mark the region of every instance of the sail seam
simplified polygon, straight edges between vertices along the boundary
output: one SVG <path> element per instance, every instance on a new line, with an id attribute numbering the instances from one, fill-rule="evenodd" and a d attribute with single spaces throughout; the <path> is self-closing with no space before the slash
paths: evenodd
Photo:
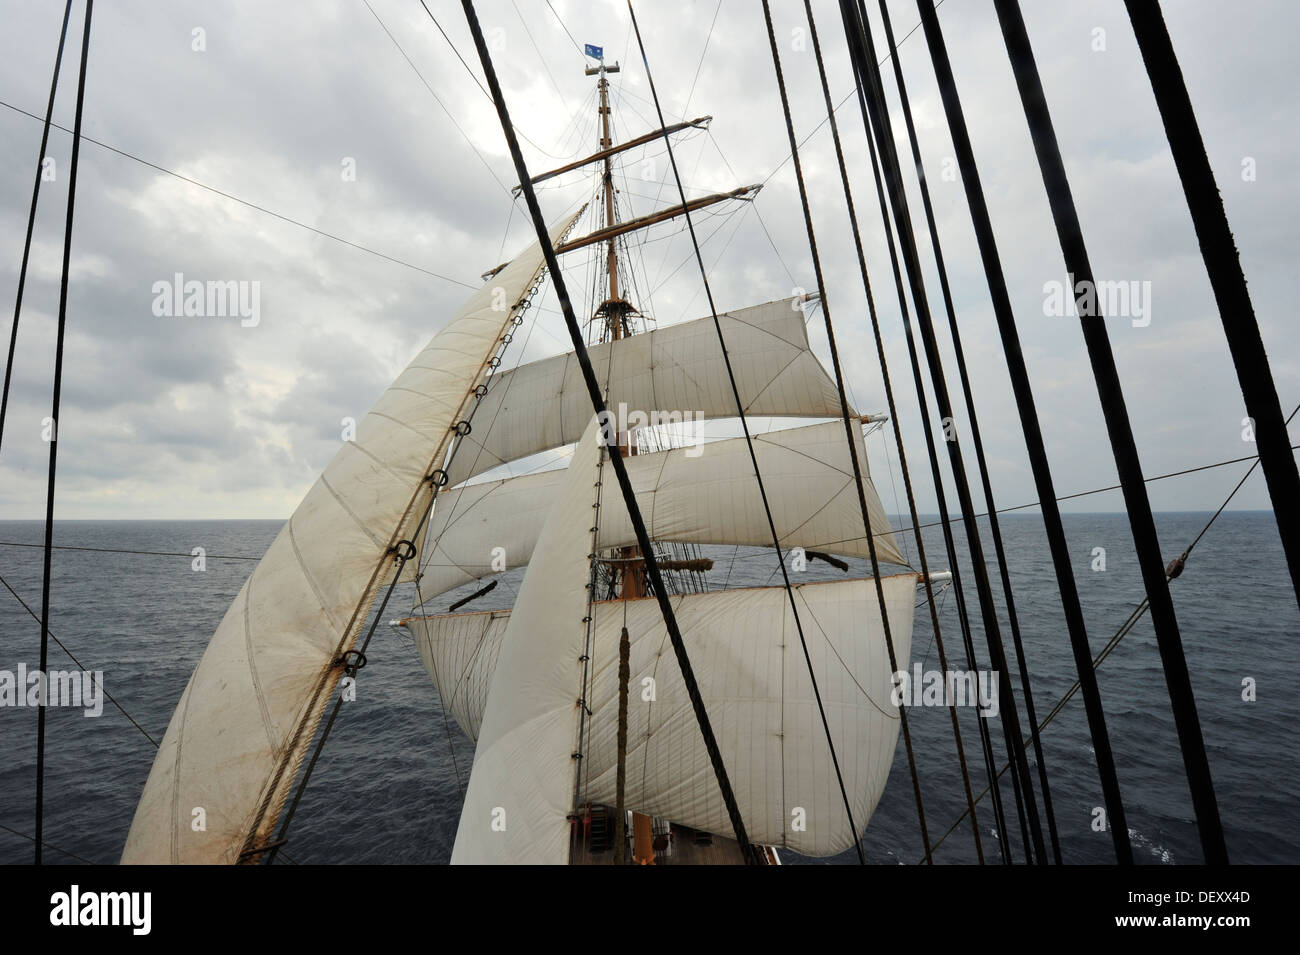
<path id="1" fill-rule="evenodd" d="M 254 576 L 250 575 L 244 593 L 243 619 L 245 638 L 245 647 L 248 659 L 248 670 L 270 749 L 274 757 L 280 757 L 280 749 L 272 729 L 273 725 L 257 666 L 250 623 L 250 607 Z"/>
<path id="2" fill-rule="evenodd" d="M 344 511 L 345 511 L 358 527 L 377 547 L 386 548 L 388 543 L 375 535 L 339 492 L 333 486 L 323 473 L 320 478 L 320 482 Z"/>
<path id="3" fill-rule="evenodd" d="M 366 417 L 372 416 L 382 418 L 390 421 L 408 430 L 417 435 L 423 440 L 430 441 L 431 437 L 414 426 L 402 420 L 382 412 L 371 410 Z M 442 443 L 440 444 L 445 444 L 445 437 Z"/>

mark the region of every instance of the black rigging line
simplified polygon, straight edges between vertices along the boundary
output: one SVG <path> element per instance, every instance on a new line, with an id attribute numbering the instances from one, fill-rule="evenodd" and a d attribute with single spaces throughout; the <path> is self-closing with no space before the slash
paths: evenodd
<path id="1" fill-rule="evenodd" d="M 1091 656 L 1083 614 L 1038 415 L 977 166 L 938 19 L 928 0 L 917 0 L 947 117 L 985 270 L 1036 487 L 1043 502 L 1044 521 L 1076 665 L 1083 690 L 1088 723 L 1118 862 L 1132 864 L 1132 851 L 1113 754 Z M 1036 730 L 1033 734 L 1040 772 L 1045 764 Z M 1054 850 L 1059 864 L 1059 845 L 1050 815 Z M 1037 722 L 1031 708 L 1028 714 L 1032 726 Z M 996 513 L 989 496 L 990 516 Z M 971 413 L 972 426 L 977 418 Z"/>
<path id="2" fill-rule="evenodd" d="M 73 140 L 70 165 L 55 355 L 51 418 L 51 430 L 47 487 L 42 588 L 40 659 L 39 670 L 44 680 L 47 671 L 48 655 L 52 553 L 58 436 L 71 252 L 80 143 L 93 6 L 93 0 L 87 0 L 86 5 L 76 101 Z M 41 865 L 44 799 L 45 740 L 48 702 L 48 681 L 43 690 L 38 712 L 34 843 L 36 864 Z"/>
<path id="3" fill-rule="evenodd" d="M 718 0 L 693 77 L 689 91 L 681 112 L 681 121 L 686 119 L 697 83 L 710 45 L 723 0 Z M 663 188 L 666 184 L 666 179 L 661 179 L 656 190 L 654 201 L 658 202 Z M 668 253 L 665 249 L 665 259 Z"/>
<path id="4" fill-rule="evenodd" d="M 463 287 L 477 290 L 479 286 L 443 275 L 327 232 L 174 171 L 88 136 L 81 136 L 82 141 L 92 144 L 160 172 L 274 218 L 390 262 Z M 0 99 L 0 105 L 18 114 L 40 121 L 41 117 Z M 52 128 L 69 133 L 73 132 L 56 123 L 51 123 Z"/>
<path id="5" fill-rule="evenodd" d="M 184 552 L 167 552 L 126 549 L 89 547 L 55 544 L 53 550 L 86 551 L 130 555 L 160 556 L 192 558 L 193 554 Z M 1249 455 L 1143 478 L 1148 483 L 1240 463 L 1259 460 L 1257 455 Z M 1104 487 L 1074 493 L 1058 497 L 1058 501 L 1075 499 L 1121 489 L 1122 485 L 1111 485 Z M 257 561 L 262 557 L 206 554 L 206 559 L 221 559 Z M 1002 514 L 1040 506 L 1040 502 L 1036 501 L 1020 505 L 1000 508 L 998 513 Z M 43 543 L 0 541 L 0 546 L 43 548 Z M 751 559 L 756 557 L 766 559 L 767 553 L 739 556 L 738 560 Z M 941 522 L 936 521 L 918 525 L 922 529 L 941 526 Z M 914 533 L 912 528 L 898 527 L 892 533 Z M 557 462 L 549 461 L 536 466 L 540 469 Z M 1291 450 L 1300 450 L 1300 445 L 1292 445 Z M 976 517 L 986 517 L 987 513 L 979 513 Z"/>
<path id="6" fill-rule="evenodd" d="M 1258 461 L 1258 455 L 1249 455 L 1144 478 L 1145 483 L 1151 483 L 1157 481 L 1218 468 L 1238 463 Z M 1104 487 L 1057 497 L 1058 501 L 1074 499 L 1121 489 L 1121 485 L 1112 485 Z M 1000 508 L 998 513 L 1003 514 L 1040 506 L 1038 501 L 1025 504 Z M 735 560 L 762 559 L 768 555 L 764 553 L 737 556 Z M 917 529 L 901 526 L 891 530 L 895 535 L 903 533 L 917 533 Z M 918 525 L 919 529 L 925 529 L 942 526 L 942 521 L 933 521 Z M 820 546 L 829 547 L 846 541 L 822 541 Z M 1291 451 L 1300 450 L 1300 444 L 1291 446 Z M 986 513 L 981 512 L 975 516 L 979 518 L 988 517 Z M 40 546 L 38 545 L 19 545 L 23 546 Z"/>
<path id="7" fill-rule="evenodd" d="M 193 553 L 177 552 L 166 552 L 63 545 L 53 545 L 54 550 L 83 551 L 132 555 L 163 556 L 193 558 Z M 259 561 L 262 557 L 229 555 L 204 554 L 205 559 L 221 559 Z M 43 548 L 44 544 L 22 542 L 0 541 L 0 546 Z"/>
<path id="8" fill-rule="evenodd" d="M 348 650 L 335 660 L 333 666 L 341 666 L 344 675 L 352 677 L 367 664 L 365 653 L 404 571 L 407 561 L 417 558 L 418 550 L 412 541 L 420 539 L 438 496 L 438 485 L 434 483 L 430 500 L 412 534 L 412 540 L 400 540 L 385 553 L 383 560 L 393 559 L 395 564 L 392 578 L 377 611 L 373 613 L 370 625 L 359 648 Z M 318 737 L 316 744 L 286 812 L 280 822 L 279 832 L 269 844 L 258 847 L 247 843 L 240 855 L 241 861 L 260 854 L 265 854 L 263 864 L 272 865 L 285 844 L 291 823 L 344 702 L 344 693 L 339 693 L 329 717 Z M 459 445 L 453 448 L 452 458 Z M 255 829 L 249 835 L 250 842 Z"/>
<path id="9" fill-rule="evenodd" d="M 116 707 L 137 730 L 157 748 L 159 744 L 125 709 L 108 691 L 101 682 L 97 681 L 106 698 Z M 34 610 L 14 589 L 4 577 L 0 575 L 0 583 L 15 599 L 30 616 L 39 623 L 42 619 Z M 51 631 L 48 637 L 56 643 L 80 670 L 86 673 L 94 673 L 88 668 L 82 664 L 66 645 L 56 636 Z"/>
<path id="10" fill-rule="evenodd" d="M 424 0 L 420 0 L 421 5 L 448 44 L 454 54 L 490 103 L 491 97 L 487 90 L 462 55 L 457 47 L 430 9 Z M 541 153 L 553 159 L 562 160 L 567 157 L 558 156 L 542 148 L 522 131 L 517 129 L 517 134 Z M 536 50 L 537 46 L 530 32 L 528 35 Z M 543 59 L 543 64 L 550 74 L 549 68 Z M 553 75 L 551 83 L 555 83 Z M 524 31 L 528 32 L 527 24 Z M 521 22 L 524 17 L 520 16 Z M 557 92 L 560 92 L 557 85 Z M 518 9 L 516 5 L 516 13 Z"/>
<path id="11" fill-rule="evenodd" d="M 1296 598 L 1300 602 L 1300 481 L 1271 370 L 1227 217 L 1183 77 L 1158 2 L 1125 2 L 1147 70 L 1186 197 L 1249 415 L 1254 421 L 1255 435 Z"/>
<path id="12" fill-rule="evenodd" d="M 866 83 L 866 97 L 891 198 L 899 242 L 915 307 L 914 314 L 924 349 L 939 414 L 947 423 L 955 420 L 921 273 L 914 231 L 901 174 L 901 170 L 870 29 L 861 0 L 856 5 L 842 0 L 842 5 L 857 21 L 850 43 Z M 1027 759 L 1021 741 L 1018 710 L 992 592 L 960 442 L 954 429 L 944 435 L 970 554 L 983 627 L 991 663 L 998 674 L 1001 694 L 1012 703 L 1001 720 L 1008 750 L 1017 762 L 1013 780 L 1027 820 L 1022 818 L 1022 834 L 1032 839 L 1032 857 L 1041 864 L 1048 861 Z M 1025 848 L 1028 856 L 1031 851 L 1027 838 Z M 926 419 L 926 432 L 930 433 L 930 422 Z"/>
<path id="13" fill-rule="evenodd" d="M 767 225 L 762 216 L 757 203 L 750 203 L 750 208 L 752 208 L 768 242 L 786 274 L 793 285 L 797 285 L 792 272 L 777 246 Z M 734 179 L 739 179 L 734 170 L 713 134 L 709 129 L 708 136 L 719 156 Z"/>
<path id="14" fill-rule="evenodd" d="M 1003 539 L 996 513 L 996 505 L 989 476 L 983 442 L 947 272 L 909 99 L 885 0 L 879 0 L 880 11 L 916 172 L 928 231 L 947 317 L 979 475 L 989 516 L 990 527 L 1025 703 L 1027 717 L 1032 728 L 1037 722 L 1030 678 Z M 1054 860 L 1058 865 L 1062 863 L 1059 836 L 1052 802 L 1046 762 L 1041 743 L 1035 734 L 1033 742 L 1045 817 Z"/>
<path id="15" fill-rule="evenodd" d="M 1176 560 L 1171 563 L 1166 571 L 1168 579 L 1172 580 L 1181 575 L 1191 552 L 1217 520 L 1260 463 L 1260 459 L 1256 456 L 1253 463 L 1193 540 Z M 1095 681 L 1095 671 L 1132 630 L 1150 606 L 1149 598 L 1144 598 L 1130 614 L 1100 652 L 1090 660 L 1090 667 Z M 1039 735 L 1064 709 L 1081 687 L 1081 681 L 1076 680 L 1033 732 Z M 960 824 L 963 817 L 959 817 L 947 831 L 935 844 L 936 849 Z M 1300 409 L 1299 404 L 1285 421 L 1288 425 Z M 1005 765 L 997 772 L 1000 778 L 1007 770 L 1009 766 Z M 976 800 L 982 799 L 987 793 L 987 788 Z M 1107 824 L 1112 826 L 1116 824 L 1113 819 Z"/>
<path id="16" fill-rule="evenodd" d="M 814 16 L 809 0 L 805 0 L 805 12 L 810 31 L 834 146 L 861 277 L 877 342 L 879 361 L 908 497 L 910 515 L 915 526 L 919 522 L 890 380 L 887 361 L 879 331 L 879 324 L 846 163 L 836 121 Z M 955 701 L 948 706 L 965 794 L 972 824 L 972 836 L 980 864 L 984 862 L 982 842 L 975 810 L 968 766 Z M 947 658 L 924 551 L 922 546 L 919 550 L 927 602 L 931 613 L 932 639 L 936 645 L 942 671 L 948 672 Z M 932 862 L 928 836 L 923 827 L 923 839 L 927 846 L 926 861 Z M 823 289 L 823 307 L 827 303 Z M 828 333 L 830 328 L 827 314 Z"/>
<path id="17" fill-rule="evenodd" d="M 482 92 L 490 99 L 490 95 L 464 58 L 455 44 L 451 39 L 427 5 L 424 0 L 420 0 L 421 5 L 429 17 L 448 44 L 454 54 Z"/>
<path id="18" fill-rule="evenodd" d="M 523 16 L 518 7 L 516 0 L 511 0 L 512 5 L 530 43 L 537 54 L 545 72 L 557 94 L 562 106 L 565 106 L 563 94 L 548 64 L 536 42 Z"/>
<path id="19" fill-rule="evenodd" d="M 552 5 L 550 0 L 546 0 L 547 6 L 550 10 L 579 54 L 586 60 L 586 54 L 582 47 L 576 40 Z"/>
<path id="20" fill-rule="evenodd" d="M 929 422 L 928 406 L 911 330 L 908 306 L 876 146 L 864 91 L 866 80 L 855 61 L 858 100 L 889 257 L 919 405 L 923 421 Z M 949 560 L 959 626 L 968 666 L 974 672 L 977 668 L 976 656 L 941 474 L 931 429 L 927 426 L 923 430 L 931 473 L 939 506 L 946 554 Z M 918 550 L 927 583 L 927 599 L 930 604 L 932 621 L 937 627 L 937 620 L 916 507 L 906 463 L 899 416 L 893 402 L 882 335 L 872 296 L 868 286 L 868 304 L 887 394 L 890 399 L 890 416 L 895 435 Z M 1003 864 L 1012 862 L 1009 833 L 1000 788 L 996 785 L 993 773 L 996 761 L 987 720 L 976 720 L 994 805 L 995 829 Z M 842 5 L 841 12 L 852 54 L 853 36 L 849 9 Z"/>
<path id="21" fill-rule="evenodd" d="M 108 690 L 101 681 L 96 681 L 105 697 L 157 750 L 160 745 Z M 40 618 L 27 602 L 19 595 L 4 577 L 0 575 L 0 583 L 33 619 L 39 622 Z M 87 673 L 94 673 L 84 665 L 60 639 L 51 632 L 49 637 L 72 661 L 78 668 Z M 84 861 L 88 861 L 72 853 L 52 845 L 47 841 L 43 845 Z M 1 825 L 0 827 L 33 841 L 31 836 Z M 283 857 L 292 864 L 299 864 L 286 853 L 282 852 Z"/>
<path id="22" fill-rule="evenodd" d="M 768 0 L 762 0 L 768 36 L 799 192 L 811 257 L 813 263 L 840 404 L 840 408 L 869 555 L 891 673 L 900 672 L 879 565 L 878 553 L 864 492 L 862 470 L 853 429 L 859 429 L 859 442 L 861 438 L 860 424 L 854 421 L 850 413 L 829 304 L 789 102 Z M 898 713 L 907 756 L 922 840 L 929 862 L 930 844 L 920 783 L 906 706 L 899 706 Z M 829 95 L 820 48 L 813 25 L 811 5 L 806 0 L 805 5 L 824 91 Z M 839 160 L 843 161 L 837 131 L 832 124 Z M 819 555 L 814 551 L 808 551 L 809 557 Z M 841 569 L 847 571 L 847 564 L 842 564 Z"/>
<path id="23" fill-rule="evenodd" d="M 1198 714 L 1150 503 L 1142 477 L 1141 464 L 1103 316 L 1087 300 L 1087 289 L 1097 288 L 1053 124 L 1019 5 L 1013 0 L 993 0 L 1032 137 L 1068 272 L 1076 279 L 1080 321 L 1123 490 L 1169 692 L 1206 863 L 1227 864 L 1228 854 Z"/>
<path id="24" fill-rule="evenodd" d="M 667 591 L 664 586 L 640 509 L 623 460 L 616 452 L 608 455 L 615 471 L 623 498 L 637 538 L 637 543 L 645 557 L 645 569 L 657 600 L 682 673 L 684 683 L 741 852 L 747 863 L 756 863 L 758 859 L 750 843 L 686 649 Z M 599 415 L 608 411 L 567 292 L 567 287 L 532 185 L 472 0 L 461 1 L 516 170 L 555 289 L 594 410 Z"/>
<path id="25" fill-rule="evenodd" d="M 685 119 L 694 93 L 711 40 L 722 4 L 722 0 L 718 0 L 703 47 L 682 112 L 682 118 Z"/>
<path id="26" fill-rule="evenodd" d="M 836 112 L 856 94 L 860 95 L 860 88 L 855 85 L 834 107 L 833 112 Z M 792 156 L 788 154 L 762 181 L 764 185 L 774 177 L 785 164 L 791 160 Z M 823 119 L 799 142 L 799 146 L 805 145 L 829 120 Z M 901 46 L 922 24 L 918 23 L 901 38 L 897 45 Z M 891 56 L 887 56 L 879 61 L 878 66 L 883 66 Z M 945 0 L 939 0 L 935 5 L 935 9 L 942 5 Z"/>
<path id="27" fill-rule="evenodd" d="M 496 183 L 508 194 L 510 190 L 501 180 L 444 103 L 378 15 L 371 6 L 368 0 L 362 0 L 363 3 L 417 76 L 444 112 Z"/>
<path id="28" fill-rule="evenodd" d="M 670 141 L 665 137 L 670 163 L 678 190 L 724 363 L 748 450 L 792 614 L 835 773 L 860 864 L 866 862 L 818 684 L 777 531 L 761 474 L 752 438 L 724 337 L 692 218 L 687 208 L 687 199 Z M 667 127 L 631 0 L 626 1 L 637 39 L 660 127 Z M 769 19 L 770 33 L 770 13 L 764 0 L 764 10 Z"/>
<path id="29" fill-rule="evenodd" d="M 447 709 L 452 700 L 443 700 L 441 685 L 438 678 L 437 657 L 431 645 L 429 658 L 432 664 L 434 684 L 438 691 L 439 705 L 445 735 L 456 781 L 458 794 L 463 803 L 465 794 L 460 775 L 454 740 L 447 714 Z M 498 584 L 495 580 L 474 593 L 452 604 L 447 612 L 452 613 L 461 606 L 495 589 Z M 418 565 L 415 577 L 416 598 L 421 606 L 424 602 L 421 586 L 421 569 Z M 455 687 L 451 698 L 454 699 Z M 488 632 L 485 626 L 484 635 Z"/>
<path id="30" fill-rule="evenodd" d="M 67 856 L 89 865 L 95 865 L 99 864 L 85 858 L 73 852 L 61 848 L 43 840 L 38 843 L 36 838 L 29 834 L 0 823 L 0 829 L 2 829 L 36 844 L 37 848 L 37 854 L 39 857 L 39 846 L 43 845 Z"/>
<path id="31" fill-rule="evenodd" d="M 63 54 L 73 0 L 67 0 L 62 22 L 36 168 L 35 179 L 18 279 L 15 305 L 3 384 L 3 396 L 0 400 L 0 443 L 2 441 L 7 411 L 22 303 L 37 210 L 39 194 L 44 171 L 44 163 Z"/>

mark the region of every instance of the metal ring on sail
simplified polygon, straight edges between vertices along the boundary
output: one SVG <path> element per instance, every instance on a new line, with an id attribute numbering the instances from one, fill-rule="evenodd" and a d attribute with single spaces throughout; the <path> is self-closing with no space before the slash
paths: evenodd
<path id="1" fill-rule="evenodd" d="M 366 666 L 368 661 L 365 653 L 361 650 L 353 648 L 346 651 L 336 662 L 336 666 L 341 665 L 345 673 L 350 676 L 354 676 L 358 671 Z"/>

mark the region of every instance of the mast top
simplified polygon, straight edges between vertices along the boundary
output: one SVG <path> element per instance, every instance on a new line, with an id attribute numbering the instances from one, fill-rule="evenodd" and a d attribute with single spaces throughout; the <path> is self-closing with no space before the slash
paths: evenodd
<path id="1" fill-rule="evenodd" d="M 606 66 L 603 56 L 603 47 L 590 44 L 585 44 L 584 52 L 585 56 L 598 61 L 598 66 L 585 68 L 585 76 L 608 73 L 616 73 L 620 71 L 619 63 L 615 62 L 612 66 Z"/>

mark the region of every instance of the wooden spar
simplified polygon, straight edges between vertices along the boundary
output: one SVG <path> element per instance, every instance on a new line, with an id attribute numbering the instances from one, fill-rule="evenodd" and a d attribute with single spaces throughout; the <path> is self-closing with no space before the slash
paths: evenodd
<path id="1" fill-rule="evenodd" d="M 554 250 L 559 254 L 570 252 L 651 225 L 674 218 L 687 212 L 692 212 L 728 199 L 750 198 L 762 188 L 760 184 L 741 187 L 726 193 L 721 193 L 690 200 L 684 205 L 676 205 L 667 209 L 600 229 L 571 241 L 559 243 Z"/>
<path id="2" fill-rule="evenodd" d="M 606 159 L 625 151 L 688 128 L 704 128 L 712 121 L 712 116 L 703 116 L 695 119 L 675 124 L 647 133 L 616 146 L 611 145 L 585 158 L 572 162 L 553 170 L 538 175 L 530 179 L 530 183 L 537 184 L 589 164 Z M 516 185 L 511 192 L 518 193 L 522 187 Z"/>
<path id="3" fill-rule="evenodd" d="M 606 204 L 606 227 L 613 226 L 616 222 L 611 151 L 613 147 L 610 123 L 611 108 L 608 101 L 608 84 L 602 64 L 599 83 L 600 99 L 599 109 L 603 132 L 600 145 L 606 153 L 604 160 L 604 188 Z M 620 301 L 617 272 L 617 254 L 615 236 L 611 234 L 609 238 L 607 260 L 609 291 L 607 302 L 612 303 Z M 605 316 L 614 339 L 622 338 L 621 332 L 623 319 L 619 310 L 607 307 Z"/>

